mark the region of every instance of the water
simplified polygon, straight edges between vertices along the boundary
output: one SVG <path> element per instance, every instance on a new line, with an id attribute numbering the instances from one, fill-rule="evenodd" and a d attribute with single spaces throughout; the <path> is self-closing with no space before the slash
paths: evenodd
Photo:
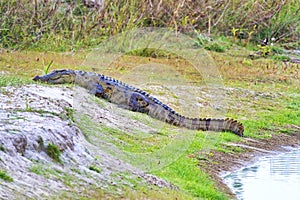
<path id="1" fill-rule="evenodd" d="M 261 158 L 254 164 L 225 176 L 224 178 L 225 182 L 236 195 L 238 199 L 249 200 L 256 200 L 265 199 L 280 200 L 284 199 L 289 200 L 300 200 L 300 149 L 293 149 L 291 151 L 279 154 Z"/>

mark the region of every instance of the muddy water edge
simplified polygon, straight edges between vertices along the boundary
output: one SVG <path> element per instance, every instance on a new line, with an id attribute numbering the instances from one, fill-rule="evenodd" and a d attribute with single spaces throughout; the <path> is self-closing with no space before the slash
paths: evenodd
<path id="1" fill-rule="evenodd" d="M 217 182 L 218 187 L 223 191 L 228 194 L 233 198 L 237 198 L 236 194 L 232 191 L 230 187 L 225 183 L 224 178 L 225 176 L 235 172 L 248 166 L 252 165 L 260 159 L 260 158 L 274 156 L 278 156 L 279 153 L 286 153 L 294 149 L 300 149 L 300 131 L 295 128 L 295 132 L 291 134 L 277 134 L 267 139 L 255 139 L 245 138 L 245 140 L 239 143 L 228 143 L 227 145 L 231 146 L 240 147 L 244 149 L 245 151 L 238 153 L 227 153 L 216 151 L 211 151 L 209 160 L 203 159 L 200 160 L 200 167 L 203 167 Z M 207 155 L 206 152 L 203 156 Z"/>
<path id="2" fill-rule="evenodd" d="M 300 185 L 300 148 L 286 148 L 290 151 L 282 153 L 276 152 L 276 155 L 270 155 L 262 157 L 256 162 L 251 165 L 229 174 L 224 177 L 225 182 L 231 189 L 235 193 L 237 198 L 240 199 L 247 200 L 256 199 L 256 200 L 268 198 L 276 200 L 277 199 L 300 199 L 299 187 Z"/>

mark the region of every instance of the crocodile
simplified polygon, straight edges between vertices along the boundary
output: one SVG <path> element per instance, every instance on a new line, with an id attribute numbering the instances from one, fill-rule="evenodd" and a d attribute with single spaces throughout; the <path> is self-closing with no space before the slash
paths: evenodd
<path id="1" fill-rule="evenodd" d="M 182 127 L 194 130 L 226 132 L 231 132 L 239 136 L 243 136 L 244 126 L 236 120 L 227 118 L 225 119 L 201 118 L 190 118 L 179 114 L 171 108 L 146 92 L 137 88 L 128 85 L 111 77 L 96 73 L 77 70 L 64 69 L 62 70 L 55 70 L 50 73 L 43 76 L 35 76 L 32 80 L 53 84 L 63 84 L 67 83 L 71 84 L 75 84 L 87 89 L 92 94 L 96 96 L 107 100 L 112 103 L 114 103 L 123 108 L 137 112 L 145 113 L 154 118 L 175 126 Z"/>

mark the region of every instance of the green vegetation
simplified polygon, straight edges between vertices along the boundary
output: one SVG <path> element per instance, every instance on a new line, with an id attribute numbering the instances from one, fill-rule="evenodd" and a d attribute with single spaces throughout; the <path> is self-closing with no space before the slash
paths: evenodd
<path id="1" fill-rule="evenodd" d="M 67 118 L 71 121 L 69 122 L 72 123 L 74 122 L 74 109 L 66 107 L 64 109 L 66 113 Z M 61 116 L 62 118 L 64 117 L 62 116 Z"/>
<path id="2" fill-rule="evenodd" d="M 281 1 L 205 1 L 163 1 L 158 5 L 154 1 L 142 0 L 120 1 L 106 0 L 103 8 L 89 8 L 80 0 L 76 0 L 71 5 L 69 1 L 46 1 L 42 3 L 20 0 L 22 1 L 0 1 L 0 52 L 0 87 L 33 83 L 32 77 L 41 73 L 46 74 L 50 69 L 66 68 L 102 72 L 99 68 L 81 65 L 89 53 L 90 48 L 97 47 L 102 41 L 117 34 L 143 27 L 163 27 L 173 30 L 177 33 L 186 33 L 191 36 L 194 47 L 208 50 L 213 61 L 223 78 L 225 88 L 235 88 L 234 92 L 229 91 L 227 116 L 241 120 L 245 126 L 245 136 L 252 138 L 268 138 L 277 133 L 295 133 L 291 125 L 299 126 L 300 111 L 299 80 L 299 65 L 283 61 L 291 61 L 285 49 L 299 49 L 300 17 L 300 2 L 295 0 Z M 243 148 L 226 145 L 227 142 L 239 142 L 243 139 L 229 133 L 221 133 L 194 131 L 172 127 L 143 114 L 128 111 L 115 107 L 103 100 L 90 97 L 90 101 L 118 116 L 134 121 L 138 126 L 128 130 L 112 123 L 108 124 L 95 122 L 89 112 L 89 108 L 85 108 L 87 113 L 82 112 L 78 113 L 76 109 L 65 108 L 66 116 L 46 111 L 32 109 L 27 101 L 24 109 L 15 111 L 47 113 L 68 119 L 82 130 L 87 140 L 96 147 L 107 148 L 107 152 L 135 166 L 158 176 L 179 187 L 179 190 L 162 189 L 153 186 L 141 185 L 140 180 L 132 180 L 127 174 L 120 177 L 133 185 L 134 189 L 125 185 L 110 186 L 106 191 L 88 188 L 86 193 L 96 198 L 152 199 L 228 199 L 228 197 L 217 188 L 216 184 L 199 165 L 199 160 L 211 161 L 214 152 L 218 151 L 232 154 L 245 151 Z M 122 75 L 139 65 L 151 62 L 173 66 L 178 73 L 187 75 L 183 77 L 187 82 L 196 82 L 200 77 L 192 75 L 200 74 L 178 55 L 163 49 L 143 48 L 127 52 L 111 64 L 106 75 Z M 51 166 L 37 164 L 30 168 L 31 172 L 48 178 L 56 177 L 70 187 L 76 178 Z M 54 144 L 48 144 L 46 151 L 56 164 L 62 164 L 60 148 Z M 274 45 L 260 46 L 263 39 L 275 37 Z M 5 171 L 0 170 L 0 178 L 6 181 L 14 181 Z M 87 173 L 73 167 L 70 172 L 82 175 Z M 103 170 L 92 164 L 89 169 L 98 173 Z M 258 60 L 248 56 L 254 52 L 259 52 Z M 166 91 L 156 92 L 158 96 L 167 97 Z M 172 98 L 183 100 L 180 95 L 171 94 Z M 122 195 L 113 193 L 108 190 L 122 191 Z M 149 130 L 142 130 L 138 125 L 149 128 Z M 7 150 L 0 144 L 0 152 Z M 156 91 L 147 88 L 150 94 Z M 185 140 L 176 138 L 182 135 Z M 41 148 L 45 145 L 41 139 Z M 15 49 L 24 51 L 10 51 Z"/>
<path id="3" fill-rule="evenodd" d="M 145 186 L 143 187 L 138 187 L 140 186 L 136 187 L 135 186 L 136 190 L 134 190 L 126 188 L 124 193 L 125 194 L 120 197 L 131 199 L 146 199 L 165 200 L 169 200 L 180 199 L 191 200 L 196 199 L 184 193 L 177 190 L 166 189 L 162 188 L 156 189 L 158 188 L 153 188 L 149 189 L 149 188 Z"/>
<path id="4" fill-rule="evenodd" d="M 0 151 L 6 152 L 6 150 L 4 146 L 0 144 Z"/>
<path id="5" fill-rule="evenodd" d="M 101 173 L 103 171 L 101 169 L 93 165 L 89 166 L 89 169 L 98 173 Z"/>
<path id="6" fill-rule="evenodd" d="M 227 38 L 223 37 L 219 37 L 218 39 L 214 40 L 213 39 L 197 33 L 195 41 L 195 46 L 202 48 L 202 47 L 207 50 L 211 51 L 220 52 L 225 52 L 228 47 L 229 47 L 230 43 L 230 42 Z"/>
<path id="7" fill-rule="evenodd" d="M 56 169 L 52 169 L 50 166 L 46 166 L 41 164 L 36 164 L 30 167 L 30 172 L 40 175 L 41 175 L 47 178 L 50 178 L 51 175 L 53 175 L 57 177 L 61 174 L 62 174 L 62 171 Z"/>
<path id="8" fill-rule="evenodd" d="M 188 130 L 178 130 L 173 127 L 165 126 L 154 120 L 146 115 L 111 108 L 106 101 L 96 99 L 96 102 L 104 108 L 110 107 L 111 112 L 121 112 L 120 116 L 126 116 L 139 122 L 151 127 L 164 127 L 153 134 L 146 137 L 146 133 L 133 132 L 133 133 L 114 127 L 109 127 L 104 124 L 96 123 L 89 117 L 83 113 L 75 113 L 75 116 L 79 116 L 75 121 L 80 127 L 89 141 L 96 145 L 104 141 L 113 144 L 123 151 L 128 153 L 137 159 L 131 162 L 139 167 L 141 163 L 146 164 L 150 159 L 154 163 L 158 162 L 164 167 L 150 172 L 161 177 L 171 182 L 183 190 L 187 194 L 188 198 L 227 199 L 225 195 L 216 190 L 213 182 L 207 174 L 199 168 L 198 152 L 204 152 L 219 151 L 227 153 L 237 153 L 246 151 L 240 147 L 235 147 L 223 144 L 227 142 L 238 142 L 242 139 L 230 133 L 215 133 L 197 132 L 189 133 Z M 251 60 L 247 61 L 244 56 L 243 51 L 248 52 L 247 50 L 234 51 L 230 50 L 224 54 L 212 53 L 217 65 L 224 77 L 226 86 L 237 88 L 238 91 L 231 94 L 230 102 L 233 106 L 240 105 L 239 109 L 228 110 L 228 116 L 231 117 L 241 119 L 245 126 L 245 136 L 253 138 L 268 138 L 271 134 L 282 133 L 290 133 L 293 131 L 286 125 L 293 124 L 298 125 L 300 99 L 297 93 L 298 82 L 294 77 L 298 65 L 291 65 L 289 69 L 283 69 L 284 64 L 279 61 L 268 58 L 257 60 Z M 158 160 L 152 160 L 151 154 L 166 148 L 169 142 L 180 132 L 177 131 L 184 131 L 184 135 L 195 134 L 191 143 L 184 153 L 176 160 L 165 166 L 164 160 L 168 154 L 161 154 Z M 211 156 L 208 152 L 207 157 L 202 157 L 208 161 Z M 177 151 L 181 148 L 180 143 L 176 143 Z M 290 83 L 281 80 L 289 77 Z M 273 74 L 274 70 L 282 72 Z M 273 76 L 270 80 L 268 76 Z M 148 156 L 140 156 L 144 154 Z"/>
<path id="9" fill-rule="evenodd" d="M 17 76 L 7 75 L 9 76 L 0 75 L 0 87 L 9 86 L 13 86 L 27 84 L 31 82 L 31 81 L 28 80 L 28 78 L 16 77 Z M 1 66 L 0 68 L 1 70 Z"/>
<path id="10" fill-rule="evenodd" d="M 87 115 L 81 116 L 85 113 L 75 113 L 75 115 L 79 116 L 76 122 L 84 133 L 87 139 L 94 145 L 100 145 L 104 149 L 103 142 L 113 144 L 123 151 L 129 153 L 129 157 L 113 152 L 113 148 L 109 145 L 107 151 L 120 158 L 136 166 L 141 167 L 147 166 L 151 161 L 155 169 L 155 165 L 159 162 L 162 168 L 150 172 L 171 182 L 183 190 L 187 199 L 192 199 L 196 197 L 212 199 L 226 199 L 227 196 L 216 190 L 212 180 L 205 172 L 199 169 L 197 158 L 192 159 L 187 156 L 199 151 L 206 151 L 210 149 L 225 150 L 228 152 L 235 152 L 239 150 L 231 147 L 223 147 L 219 146 L 225 141 L 239 141 L 240 138 L 230 133 L 221 133 L 221 138 L 218 133 L 213 133 L 193 132 L 184 129 L 184 135 L 192 134 L 196 133 L 186 150 L 182 155 L 178 155 L 180 149 L 185 147 L 181 143 L 185 143 L 186 139 L 182 140 L 174 140 L 174 149 L 173 149 L 166 145 L 171 141 L 183 130 L 177 129 L 174 132 L 174 127 L 166 126 L 164 129 L 160 130 L 161 134 L 153 134 L 152 136 L 142 137 L 117 129 L 106 127 L 92 120 Z M 175 156 L 180 158 L 174 160 L 168 164 L 168 159 Z M 155 124 L 158 121 L 150 118 L 148 120 Z M 131 111 L 124 111 L 123 114 L 130 115 Z M 169 154 L 174 154 L 175 148 L 177 152 L 174 156 Z M 169 152 L 166 152 L 167 147 L 171 149 Z M 160 150 L 165 149 L 164 152 Z M 160 151 L 159 155 L 156 154 Z"/>
<path id="11" fill-rule="evenodd" d="M 8 175 L 7 174 L 5 171 L 1 170 L 0 171 L 0 179 L 1 179 L 8 182 L 13 182 L 13 178 L 12 178 Z"/>
<path id="12" fill-rule="evenodd" d="M 161 49 L 146 48 L 144 49 L 136 49 L 132 51 L 124 53 L 127 55 L 130 55 L 146 57 L 159 58 L 165 58 L 163 57 L 170 58 L 178 58 L 179 56 L 173 53 L 169 52 L 166 51 Z"/>
<path id="13" fill-rule="evenodd" d="M 71 168 L 71 171 L 77 173 L 78 174 L 82 174 L 82 172 L 77 168 Z"/>
<path id="14" fill-rule="evenodd" d="M 285 55 L 275 55 L 270 57 L 272 58 L 272 59 L 280 61 L 290 61 L 291 59 L 291 58 Z"/>
<path id="15" fill-rule="evenodd" d="M 158 126 L 164 127 L 162 129 L 158 130 L 158 132 L 150 136 L 149 133 L 146 133 L 135 131 L 131 133 L 115 128 L 109 127 L 102 124 L 93 123 L 90 118 L 86 115 L 82 115 L 78 113 L 75 114 L 79 116 L 79 121 L 76 121 L 79 126 L 84 132 L 91 143 L 98 143 L 94 141 L 100 140 L 115 144 L 117 146 L 124 151 L 132 153 L 146 153 L 153 152 L 160 149 L 161 147 L 169 143 L 171 137 L 176 135 L 177 132 L 171 129 L 172 128 L 167 126 L 160 121 Z M 157 124 L 157 121 L 152 119 L 147 116 L 148 120 L 154 124 Z M 127 115 L 132 113 L 125 112 Z"/>
<path id="16" fill-rule="evenodd" d="M 206 1 L 205 3 L 201 1 L 176 1 L 172 3 L 168 1 L 163 1 L 159 3 L 146 0 L 118 1 L 106 0 L 104 5 L 96 8 L 86 6 L 84 2 L 89 2 L 78 0 L 71 3 L 68 1 L 49 1 L 41 3 L 37 1 L 0 1 L 0 22 L 1 26 L 0 33 L 0 48 L 25 49 L 37 49 L 43 51 L 49 50 L 54 51 L 61 51 L 76 50 L 83 47 L 89 47 L 98 45 L 103 39 L 116 34 L 137 28 L 146 27 L 164 27 L 171 28 L 178 32 L 190 33 L 195 31 L 210 35 L 215 34 L 227 35 L 230 34 L 239 40 L 245 39 L 246 43 L 251 42 L 258 42 L 266 37 L 270 38 L 275 37 L 277 42 L 286 43 L 287 47 L 299 48 L 299 20 L 300 14 L 298 9 L 300 5 L 299 1 L 295 0 L 282 1 L 278 0 L 273 2 L 267 1 L 249 1 L 245 0 L 232 2 L 228 1 Z"/>
<path id="17" fill-rule="evenodd" d="M 300 96 L 296 98 L 289 98 L 287 102 L 285 98 L 276 101 L 282 104 L 281 106 L 277 105 L 275 109 L 269 110 L 272 112 L 267 112 L 262 109 L 261 111 L 258 111 L 256 119 L 250 119 L 245 122 L 245 126 L 248 128 L 247 133 L 250 136 L 254 138 L 263 136 L 264 137 L 269 137 L 271 134 L 283 132 L 288 133 L 290 132 L 286 130 L 282 131 L 284 126 L 288 124 L 299 124 L 300 110 Z"/>
<path id="18" fill-rule="evenodd" d="M 73 175 L 65 172 L 61 170 L 56 168 L 55 165 L 48 165 L 37 163 L 30 167 L 29 171 L 38 175 L 40 175 L 48 179 L 55 177 L 55 178 L 60 180 L 66 185 L 71 187 L 72 189 L 73 185 L 73 181 L 77 180 L 76 179 Z"/>
<path id="19" fill-rule="evenodd" d="M 128 182 L 131 186 L 132 187 L 123 187 L 124 192 L 118 199 L 126 198 L 131 199 L 151 199 L 164 200 L 183 199 L 190 200 L 194 199 L 194 198 L 187 194 L 182 192 L 179 190 L 175 189 L 161 188 L 154 186 L 149 187 L 145 182 L 141 182 L 140 178 L 132 178 L 132 175 L 129 173 L 124 172 L 120 173 L 115 173 L 111 176 L 116 177 L 117 183 L 117 185 L 123 185 L 124 181 Z"/>
<path id="20" fill-rule="evenodd" d="M 184 157 L 180 158 L 169 166 L 155 173 L 161 177 L 172 182 L 190 194 L 195 198 L 216 199 L 227 199 L 225 195 L 217 191 L 214 186 L 213 182 L 209 176 L 203 171 L 199 170 L 197 163 L 198 163 L 196 159 L 188 159 Z"/>
<path id="21" fill-rule="evenodd" d="M 204 47 L 206 50 L 214 51 L 219 52 L 225 52 L 226 48 L 223 46 L 222 46 L 216 42 L 213 42 L 209 44 Z"/>
<path id="22" fill-rule="evenodd" d="M 156 197 L 155 192 L 166 199 L 175 197 L 187 199 L 199 198 L 216 199 L 227 199 L 226 195 L 219 191 L 211 178 L 198 165 L 200 159 L 210 160 L 211 151 L 219 151 L 227 153 L 234 153 L 244 151 L 240 148 L 224 145 L 225 142 L 236 142 L 242 139 L 230 133 L 216 133 L 196 132 L 174 128 L 143 114 L 130 112 L 116 107 L 104 100 L 92 97 L 88 99 L 105 109 L 109 109 L 117 115 L 132 119 L 151 128 L 162 127 L 151 133 L 131 130 L 132 132 L 94 122 L 88 115 L 78 116 L 76 109 L 67 111 L 68 115 L 84 133 L 88 141 L 104 149 L 103 142 L 114 145 L 123 152 L 128 153 L 136 158 L 133 162 L 134 166 L 143 167 L 142 163 L 149 163 L 153 157 L 147 156 L 166 148 L 169 142 L 173 140 L 180 131 L 184 131 L 184 135 L 195 135 L 185 152 L 178 156 L 178 149 L 182 148 L 182 143 L 176 142 L 173 151 L 178 158 L 167 164 L 165 160 L 171 155 L 162 153 L 158 159 L 154 160 L 153 164 L 161 163 L 164 167 L 150 172 L 171 182 L 181 189 L 177 192 L 159 189 L 153 193 L 147 192 L 145 188 L 137 186 L 135 191 L 127 192 L 127 187 L 122 188 L 124 197 Z M 229 103 L 233 105 L 232 109 L 228 111 L 228 117 L 240 119 L 246 127 L 245 136 L 255 138 L 266 138 L 275 133 L 290 133 L 294 132 L 287 125 L 291 124 L 298 125 L 300 101 L 298 93 L 299 87 L 296 77 L 297 65 L 290 64 L 289 68 L 285 68 L 285 64 L 273 59 L 268 58 L 253 60 L 245 59 L 249 51 L 235 46 L 238 50 L 227 49 L 223 54 L 210 51 L 216 65 L 224 77 L 224 84 L 229 87 L 237 88 L 237 92 L 232 93 Z M 51 173 L 60 173 L 53 171 L 48 173 L 41 167 L 36 167 L 31 170 L 36 173 L 47 173 L 41 175 L 51 177 Z M 139 62 L 139 57 L 130 57 L 124 56 L 128 63 Z M 198 152 L 207 152 L 203 158 L 198 156 Z M 228 47 L 228 41 L 221 39 L 224 45 Z M 66 184 L 71 184 L 67 177 L 66 180 L 62 179 Z M 53 152 L 60 152 L 57 146 Z M 234 108 L 236 104 L 240 105 L 239 109 Z M 59 65 L 66 60 L 57 61 Z M 165 96 L 165 92 L 158 95 Z M 161 58 L 150 58 L 160 60 Z M 22 52 L 18 52 L 19 57 Z M 56 54 L 59 59 L 60 54 Z M 86 107 L 86 112 L 90 111 Z M 59 158 L 60 153 L 56 154 Z"/>
<path id="23" fill-rule="evenodd" d="M 48 74 L 50 68 L 53 63 L 53 60 L 51 60 L 47 66 L 44 62 L 44 61 L 43 59 L 43 64 L 44 68 L 43 72 L 44 76 L 46 74 Z"/>
<path id="24" fill-rule="evenodd" d="M 62 160 L 60 158 L 61 152 L 58 146 L 54 144 L 50 144 L 52 143 L 48 144 L 47 149 L 46 147 L 46 151 L 49 157 L 50 157 L 54 160 L 53 161 L 60 163 L 62 163 Z"/>

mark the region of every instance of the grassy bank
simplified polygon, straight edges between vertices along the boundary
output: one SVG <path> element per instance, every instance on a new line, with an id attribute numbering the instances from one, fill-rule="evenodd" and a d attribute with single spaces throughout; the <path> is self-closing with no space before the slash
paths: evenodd
<path id="1" fill-rule="evenodd" d="M 296 0 L 256 1 L 187 1 L 123 0 L 119 1 L 107 0 L 100 6 L 88 5 L 82 0 L 70 1 L 0 1 L 0 87 L 33 84 L 32 77 L 56 69 L 78 69 L 103 73 L 137 86 L 153 94 L 179 112 L 198 117 L 214 117 L 216 112 L 219 116 L 235 118 L 245 124 L 245 137 L 256 138 L 270 138 L 272 134 L 283 133 L 291 134 L 295 132 L 295 126 L 299 128 L 300 108 L 300 83 L 299 64 L 288 62 L 291 58 L 285 53 L 285 49 L 300 49 L 299 39 L 300 27 L 300 2 Z M 126 161 L 141 169 L 152 165 L 145 170 L 166 180 L 177 186 L 179 190 L 162 189 L 158 187 L 140 184 L 140 180 L 128 180 L 132 185 L 121 185 L 122 181 L 106 189 L 88 188 L 94 192 L 87 191 L 91 198 L 158 199 L 229 199 L 227 195 L 217 187 L 215 182 L 200 166 L 199 161 L 204 160 L 210 161 L 214 151 L 218 151 L 232 154 L 244 151 L 242 148 L 223 145 L 227 142 L 239 142 L 243 139 L 229 133 L 217 133 L 185 130 L 172 127 L 142 114 L 131 112 L 115 107 L 103 100 L 91 99 L 90 103 L 96 107 L 75 114 L 72 119 L 83 132 L 87 140 L 97 146 L 104 141 L 133 156 L 135 160 L 130 159 Z M 201 65 L 208 69 L 208 65 L 223 76 L 218 83 L 223 96 L 216 97 L 208 88 L 202 75 L 189 62 L 171 52 L 153 49 L 136 49 L 129 51 L 125 48 L 122 56 L 117 58 L 103 71 L 103 63 L 98 63 L 97 50 L 92 54 L 90 49 L 98 48 L 102 41 L 112 37 L 118 42 L 113 45 L 124 42 L 128 46 L 138 41 L 122 39 L 124 32 L 146 27 L 172 29 L 176 34 L 184 33 L 192 37 L 193 48 L 203 50 Z M 89 114 L 100 107 L 109 110 L 115 122 L 130 126 L 128 130 L 122 126 L 112 127 L 105 123 L 95 121 Z M 264 38 L 273 39 L 274 46 L 259 46 Z M 91 170 L 101 174 L 101 169 L 90 166 Z M 218 102 L 225 103 L 219 107 L 213 107 L 212 103 Z M 158 37 L 154 40 L 167 41 L 171 38 Z M 4 180 L 8 180 L 8 175 L 0 170 Z M 168 70 L 161 72 L 156 69 L 166 66 Z M 138 71 L 138 67 L 150 69 L 149 71 Z M 144 130 L 127 122 L 140 124 Z M 120 41 L 113 37 L 121 33 Z M 181 40 L 178 44 L 185 44 L 186 40 Z M 91 63 L 94 57 L 97 63 Z"/>
<path id="2" fill-rule="evenodd" d="M 209 52 L 223 77 L 223 83 L 226 88 L 234 88 L 225 91 L 229 94 L 226 98 L 228 106 L 226 116 L 238 119 L 245 125 L 245 136 L 253 138 L 267 138 L 276 133 L 290 133 L 294 132 L 293 125 L 299 126 L 300 110 L 299 81 L 299 65 L 266 58 L 252 60 L 247 57 L 249 51 L 245 48 L 237 47 L 228 50 L 224 53 Z M 156 170 L 150 170 L 150 172 L 163 178 L 178 186 L 181 190 L 175 191 L 155 187 L 149 191 L 147 187 L 138 185 L 138 181 L 131 180 L 136 185 L 134 190 L 126 186 L 120 186 L 123 193 L 119 198 L 181 199 L 203 198 L 208 199 L 228 199 L 226 195 L 217 189 L 213 180 L 198 165 L 200 159 L 209 159 L 211 150 L 233 153 L 244 151 L 238 147 L 230 147 L 223 144 L 227 142 L 236 142 L 243 139 L 229 133 L 210 133 L 198 131 L 190 131 L 174 128 L 142 114 L 129 112 L 118 108 L 110 110 L 113 113 L 134 120 L 151 128 L 160 127 L 151 137 L 139 137 L 121 128 L 115 128 L 95 122 L 87 115 L 79 115 L 78 125 L 84 133 L 87 139 L 94 144 L 103 140 L 103 135 L 110 142 L 116 145 L 123 151 L 128 152 L 134 155 L 150 153 L 166 148 L 166 144 L 179 134 L 193 135 L 192 139 L 185 151 L 170 163 Z M 31 80 L 33 76 L 43 73 L 43 67 L 48 65 L 53 60 L 50 70 L 64 68 L 92 70 L 89 66 L 80 66 L 88 52 L 80 52 L 75 54 L 63 53 L 43 53 L 32 51 L 16 51 L 14 52 L 3 52 L 0 56 L 0 70 L 1 74 L 0 85 L 3 86 L 34 83 Z M 124 72 L 124 67 L 131 68 L 130 64 L 148 62 L 150 58 L 152 62 L 171 65 L 178 63 L 184 68 L 188 68 L 178 59 L 138 57 L 124 54 L 114 65 L 110 75 L 118 77 Z M 95 100 L 100 107 L 111 109 L 110 104 L 103 100 Z M 180 99 L 185 97 L 177 96 L 166 93 L 159 93 L 162 98 L 166 97 L 172 99 Z M 179 150 L 170 148 L 168 154 L 162 156 L 176 155 Z M 139 167 L 140 162 L 147 161 L 148 157 L 139 157 L 138 162 L 134 163 Z M 158 93 L 152 88 L 143 88 L 152 93 Z M 206 152 L 207 157 L 201 157 L 199 152 Z M 180 140 L 175 142 L 174 147 L 181 145 Z M 193 77 L 187 75 L 184 79 L 188 80 Z M 188 102 L 192 100 L 187 98 L 182 100 Z M 162 157 L 162 160 L 156 160 L 155 164 L 166 158 Z M 144 135 L 143 131 L 138 133 Z"/>

